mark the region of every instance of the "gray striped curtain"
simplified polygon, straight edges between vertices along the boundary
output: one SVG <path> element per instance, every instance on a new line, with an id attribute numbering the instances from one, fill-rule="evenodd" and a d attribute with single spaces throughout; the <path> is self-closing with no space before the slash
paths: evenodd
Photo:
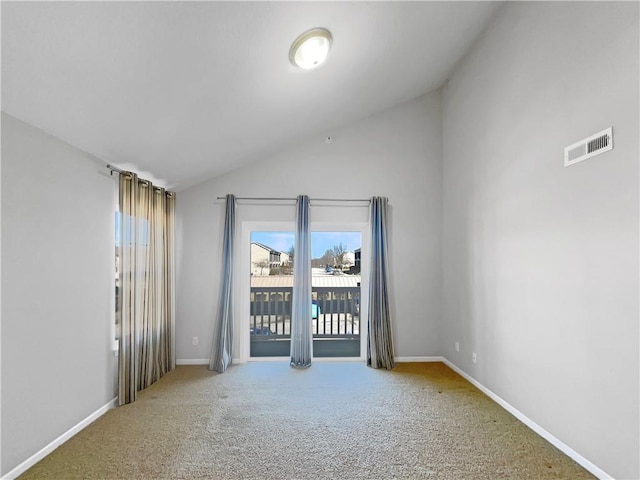
<path id="1" fill-rule="evenodd" d="M 175 199 L 174 194 L 153 186 L 150 182 L 140 179 L 133 173 L 125 172 L 120 175 L 119 194 L 120 223 L 119 254 L 120 271 L 119 282 L 120 296 L 119 319 L 118 404 L 122 405 L 136 401 L 138 391 L 146 388 L 175 367 L 174 334 L 175 327 L 174 320 L 175 291 L 174 282 L 174 217 Z"/>
<path id="2" fill-rule="evenodd" d="M 232 290 L 235 234 L 235 210 L 236 202 L 234 194 L 227 194 L 226 199 L 225 220 L 222 259 L 221 283 L 218 310 L 216 320 L 212 352 L 208 369 L 223 373 L 232 362 L 233 299 Z"/>
<path id="3" fill-rule="evenodd" d="M 311 366 L 312 352 L 312 329 L 311 274 L 311 244 L 309 218 L 309 197 L 301 194 L 297 199 L 297 210 L 295 238 L 294 280 L 292 301 L 290 363 L 292 367 L 305 368 Z"/>
<path id="4" fill-rule="evenodd" d="M 371 201 L 371 261 L 369 289 L 368 333 L 367 350 L 367 365 L 376 368 L 382 368 L 391 369 L 395 367 L 393 342 L 392 337 L 390 312 L 389 307 L 389 291 L 387 282 L 388 274 L 387 231 L 387 208 L 388 200 L 384 197 L 373 197 Z"/>

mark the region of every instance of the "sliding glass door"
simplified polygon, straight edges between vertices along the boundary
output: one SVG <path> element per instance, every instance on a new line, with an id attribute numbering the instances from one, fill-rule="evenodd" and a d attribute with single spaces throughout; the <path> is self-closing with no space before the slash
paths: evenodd
<path id="1" fill-rule="evenodd" d="M 360 232 L 331 231 L 313 231 L 311 236 L 312 240 L 312 315 L 313 349 L 314 357 L 360 357 L 360 295 L 361 281 L 360 262 L 356 263 L 356 255 L 361 251 L 362 241 Z"/>
<path id="2" fill-rule="evenodd" d="M 362 233 L 358 231 L 312 231 L 312 308 L 310 313 L 313 335 L 313 350 L 315 358 L 328 357 L 361 357 L 361 265 Z M 244 246 L 249 249 L 249 270 L 250 279 L 248 332 L 249 336 L 249 358 L 279 357 L 288 357 L 290 352 L 291 300 L 293 288 L 293 265 L 295 261 L 294 231 L 276 231 L 256 230 L 250 232 L 249 245 Z"/>

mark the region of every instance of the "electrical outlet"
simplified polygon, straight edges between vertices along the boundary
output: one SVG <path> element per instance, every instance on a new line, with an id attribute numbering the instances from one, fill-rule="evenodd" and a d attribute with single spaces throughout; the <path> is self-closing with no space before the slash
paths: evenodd
<path id="1" fill-rule="evenodd" d="M 199 341 L 199 338 L 197 337 L 193 337 L 192 342 L 193 346 L 197 346 Z"/>
<path id="2" fill-rule="evenodd" d="M 460 351 L 460 347 L 459 342 L 456 341 L 455 344 L 455 351 L 458 352 Z"/>
<path id="3" fill-rule="evenodd" d="M 472 359 L 473 363 L 477 363 L 477 356 L 476 352 L 473 352 L 472 355 Z"/>

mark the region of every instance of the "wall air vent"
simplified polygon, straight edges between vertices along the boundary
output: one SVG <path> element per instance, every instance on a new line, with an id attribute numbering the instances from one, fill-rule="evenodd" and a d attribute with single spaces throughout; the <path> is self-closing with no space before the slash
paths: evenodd
<path id="1" fill-rule="evenodd" d="M 608 151 L 613 149 L 613 142 L 612 127 L 611 127 L 584 139 L 565 148 L 564 153 L 564 161 L 565 167 L 587 159 Z"/>

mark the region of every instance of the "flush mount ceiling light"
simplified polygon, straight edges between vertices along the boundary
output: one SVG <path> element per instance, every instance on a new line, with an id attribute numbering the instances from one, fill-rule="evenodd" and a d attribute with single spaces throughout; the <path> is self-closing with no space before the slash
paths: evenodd
<path id="1" fill-rule="evenodd" d="M 325 61 L 332 43 L 332 37 L 330 32 L 323 28 L 314 28 L 303 33 L 295 40 L 291 47 L 289 54 L 290 61 L 295 65 L 306 70 L 315 68 L 319 66 Z"/>

